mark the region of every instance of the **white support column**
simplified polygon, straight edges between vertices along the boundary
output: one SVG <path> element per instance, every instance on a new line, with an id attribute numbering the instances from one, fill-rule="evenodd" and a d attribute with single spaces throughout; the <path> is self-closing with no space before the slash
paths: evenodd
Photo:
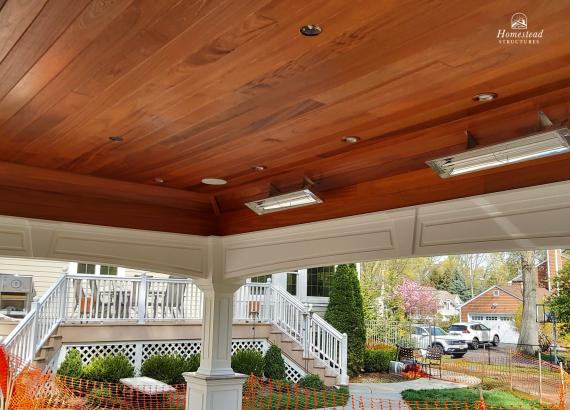
<path id="1" fill-rule="evenodd" d="M 207 279 L 198 279 L 194 282 L 203 292 L 204 304 L 202 330 L 202 342 L 200 366 L 197 371 L 183 374 L 187 383 L 186 410 L 242 410 L 242 386 L 248 376 L 234 373 L 231 367 L 231 353 L 233 318 L 233 294 L 242 285 L 242 281 L 223 280 L 224 256 L 220 238 L 210 238 L 209 270 Z"/>
<path id="2" fill-rule="evenodd" d="M 242 386 L 248 376 L 234 373 L 231 367 L 231 354 L 233 315 L 233 293 L 240 287 L 242 283 L 208 283 L 196 281 L 197 286 L 203 291 L 204 301 L 204 308 L 202 330 L 202 342 L 200 366 L 196 372 L 183 374 L 187 383 L 186 410 L 242 410 Z"/>
<path id="3" fill-rule="evenodd" d="M 233 317 L 233 296 L 235 291 L 240 287 L 241 283 L 204 283 L 200 281 L 196 281 L 197 286 L 203 291 L 204 305 L 202 332 L 202 345 L 200 366 L 197 373 L 207 376 L 233 376 L 234 372 L 231 368 L 231 352 Z"/>

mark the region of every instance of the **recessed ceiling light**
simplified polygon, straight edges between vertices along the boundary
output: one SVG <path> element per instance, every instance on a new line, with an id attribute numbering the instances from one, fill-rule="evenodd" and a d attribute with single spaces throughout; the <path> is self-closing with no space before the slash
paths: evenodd
<path id="1" fill-rule="evenodd" d="M 264 165 L 256 165 L 252 167 L 253 170 L 258 171 L 264 171 L 267 167 Z"/>
<path id="2" fill-rule="evenodd" d="M 109 137 L 109 141 L 110 140 L 114 142 L 121 142 L 123 141 L 123 137 L 119 135 L 117 135 Z"/>
<path id="3" fill-rule="evenodd" d="M 309 189 L 307 188 L 302 190 L 279 195 L 260 200 L 249 202 L 244 204 L 259 215 L 261 215 L 305 206 L 307 206 L 324 202 Z"/>
<path id="4" fill-rule="evenodd" d="M 220 185 L 224 185 L 228 182 L 227 181 L 223 179 L 213 178 L 205 178 L 200 181 L 204 184 L 209 185 L 219 186 Z"/>
<path id="5" fill-rule="evenodd" d="M 485 93 L 480 93 L 475 95 L 472 99 L 477 102 L 486 102 L 491 101 L 497 98 L 498 94 L 491 92 L 483 92 Z"/>
<path id="6" fill-rule="evenodd" d="M 302 34 L 306 36 L 316 36 L 322 33 L 322 29 L 320 26 L 316 25 L 305 25 L 300 28 L 301 35 Z"/>
<path id="7" fill-rule="evenodd" d="M 472 149 L 459 154 L 427 161 L 427 163 L 440 177 L 445 178 L 502 166 L 570 152 L 570 131 L 566 126 L 539 132 L 514 140 L 485 147 Z"/>
<path id="8" fill-rule="evenodd" d="M 155 179 L 154 177 L 154 182 L 160 184 L 164 183 L 166 181 L 163 178 L 157 177 Z"/>
<path id="9" fill-rule="evenodd" d="M 356 136 L 346 136 L 342 138 L 342 141 L 346 143 L 352 144 L 357 142 L 360 141 L 360 137 Z"/>

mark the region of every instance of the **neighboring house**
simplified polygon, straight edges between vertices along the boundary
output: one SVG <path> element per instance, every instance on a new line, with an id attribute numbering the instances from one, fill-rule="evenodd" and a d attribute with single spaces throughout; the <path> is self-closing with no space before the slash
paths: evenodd
<path id="1" fill-rule="evenodd" d="M 444 321 L 448 321 L 459 315 L 459 307 L 463 303 L 459 295 L 453 294 L 447 291 L 443 290 L 438 290 L 433 287 L 436 299 L 438 300 L 438 313 Z"/>
<path id="2" fill-rule="evenodd" d="M 486 290 L 460 306 L 460 315 L 461 321 L 475 321 L 480 322 L 491 328 L 496 329 L 501 337 L 501 341 L 507 343 L 517 343 L 519 334 L 514 325 L 515 315 L 522 305 L 522 275 L 519 275 L 506 284 L 496 285 Z M 547 259 L 537 265 L 537 303 L 541 304 L 553 288 L 553 280 L 556 273 L 568 259 L 560 250 L 547 250 Z"/>

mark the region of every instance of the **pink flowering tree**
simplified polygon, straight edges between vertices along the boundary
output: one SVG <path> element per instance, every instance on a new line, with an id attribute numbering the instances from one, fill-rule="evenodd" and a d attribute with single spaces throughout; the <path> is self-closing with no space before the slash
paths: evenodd
<path id="1" fill-rule="evenodd" d="M 417 317 L 431 316 L 436 314 L 438 309 L 438 303 L 433 291 L 420 285 L 412 280 L 405 279 L 397 289 L 397 291 L 402 298 L 404 311 L 408 317 L 412 316 Z"/>

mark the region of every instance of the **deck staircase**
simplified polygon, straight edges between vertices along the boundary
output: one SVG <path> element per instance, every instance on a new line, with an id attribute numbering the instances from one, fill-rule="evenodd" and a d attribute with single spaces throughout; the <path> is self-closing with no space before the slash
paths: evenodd
<path id="1" fill-rule="evenodd" d="M 107 341 L 120 341 L 125 334 L 148 340 L 149 329 L 160 325 L 164 329 L 174 329 L 183 326 L 194 329 L 184 334 L 193 334 L 198 338 L 202 315 L 202 292 L 188 279 L 170 279 L 110 277 L 95 277 L 91 275 L 66 275 L 61 277 L 39 301 L 35 301 L 30 312 L 4 340 L 3 344 L 8 352 L 18 357 L 25 363 L 33 363 L 43 368 L 54 362 L 61 348 L 70 343 L 70 334 L 77 333 L 92 335 L 93 341 L 97 338 L 96 334 L 105 333 Z M 234 294 L 234 339 L 236 331 L 244 333 L 239 324 L 248 326 L 254 322 L 265 328 L 261 335 L 269 343 L 279 346 L 284 356 L 305 372 L 319 375 L 328 385 L 347 384 L 347 337 L 339 332 L 286 291 L 269 283 L 247 283 Z M 81 326 L 97 327 L 98 332 L 82 331 Z M 180 334 L 172 334 L 172 340 L 180 340 Z M 158 331 L 153 334 L 166 333 Z"/>

